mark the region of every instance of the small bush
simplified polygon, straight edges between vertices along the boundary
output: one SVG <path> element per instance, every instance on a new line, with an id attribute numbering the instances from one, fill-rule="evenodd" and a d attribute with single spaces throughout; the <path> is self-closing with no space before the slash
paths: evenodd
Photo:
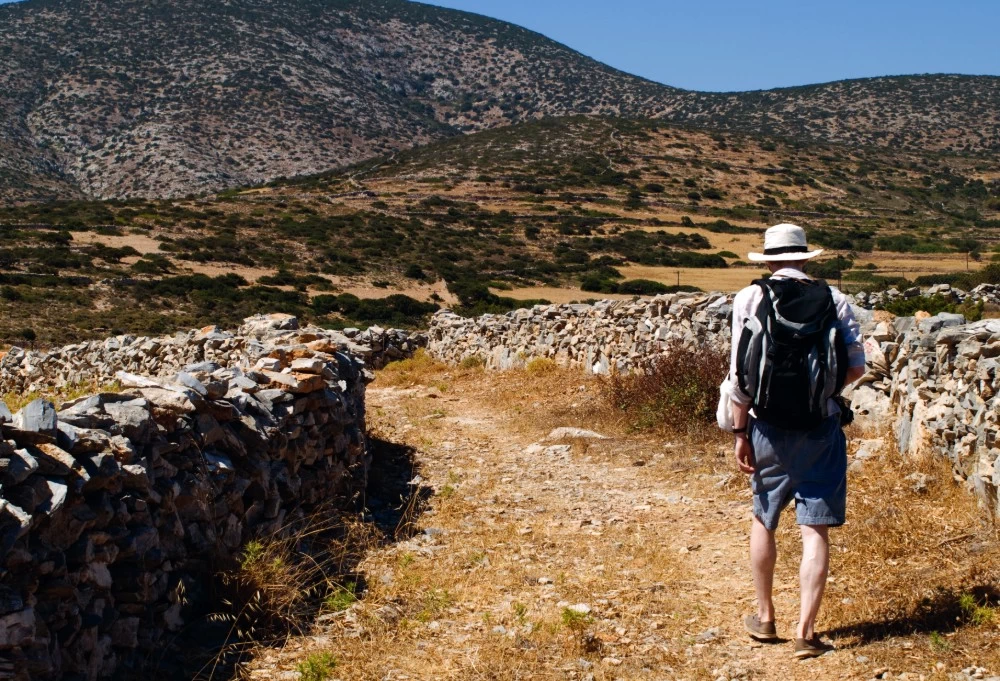
<path id="1" fill-rule="evenodd" d="M 607 407 L 623 416 L 635 430 L 660 429 L 674 433 L 685 433 L 701 430 L 714 422 L 718 395 L 718 386 L 728 371 L 730 358 L 725 350 L 709 345 L 689 347 L 675 341 L 668 345 L 663 356 L 651 360 L 634 374 L 613 374 L 601 380 L 601 397 Z"/>
<path id="2" fill-rule="evenodd" d="M 349 581 L 342 586 L 338 586 L 331 591 L 324 600 L 324 608 L 329 611 L 334 612 L 340 612 L 346 610 L 358 600 L 357 589 L 357 582 Z"/>
<path id="3" fill-rule="evenodd" d="M 656 281 L 644 279 L 636 279 L 622 282 L 618 285 L 618 292 L 623 294 L 644 295 L 654 295 L 669 292 L 668 286 Z"/>
<path id="4" fill-rule="evenodd" d="M 468 370 L 481 368 L 485 366 L 486 362 L 480 355 L 472 355 L 462 359 L 459 365 L 460 368 Z"/>
<path id="5" fill-rule="evenodd" d="M 549 374 L 557 370 L 558 366 L 555 361 L 549 358 L 534 358 L 527 362 L 526 369 L 529 374 L 539 376 Z"/>
<path id="6" fill-rule="evenodd" d="M 588 292 L 638 295 L 643 296 L 682 292 L 696 292 L 701 290 L 697 287 L 686 285 L 666 285 L 652 280 L 640 279 L 616 282 L 596 274 L 588 274 L 581 279 L 581 290 Z"/>
<path id="7" fill-rule="evenodd" d="M 564 626 L 573 631 L 580 631 L 586 628 L 592 621 L 591 616 L 585 612 L 573 609 L 569 607 L 564 607 L 561 613 L 561 618 Z"/>
<path id="8" fill-rule="evenodd" d="M 300 681 L 326 681 L 331 675 L 337 663 L 336 659 L 332 654 L 326 653 L 315 653 L 310 655 L 302 662 L 297 665 L 297 670 L 300 675 Z"/>
<path id="9" fill-rule="evenodd" d="M 415 263 L 411 263 L 406 267 L 404 274 L 405 277 L 418 280 L 422 280 L 426 278 L 426 274 L 420 265 Z"/>
<path id="10" fill-rule="evenodd" d="M 981 604 L 972 593 L 963 593 L 959 598 L 958 603 L 964 617 L 975 626 L 979 626 L 993 622 L 995 618 L 995 609 L 988 604 Z"/>
<path id="11" fill-rule="evenodd" d="M 836 279 L 842 276 L 843 271 L 853 267 L 854 261 L 848 258 L 841 256 L 827 259 L 820 261 L 810 261 L 805 265 L 804 270 L 806 273 L 814 277 L 824 279 Z"/>

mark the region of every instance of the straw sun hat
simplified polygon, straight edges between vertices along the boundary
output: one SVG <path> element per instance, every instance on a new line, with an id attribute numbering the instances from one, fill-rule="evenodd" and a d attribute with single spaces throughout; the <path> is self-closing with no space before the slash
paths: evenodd
<path id="1" fill-rule="evenodd" d="M 812 250 L 808 249 L 805 231 L 797 225 L 785 223 L 770 227 L 765 233 L 763 253 L 748 253 L 748 259 L 753 262 L 769 262 L 798 261 L 814 258 L 822 253 L 823 249 Z"/>

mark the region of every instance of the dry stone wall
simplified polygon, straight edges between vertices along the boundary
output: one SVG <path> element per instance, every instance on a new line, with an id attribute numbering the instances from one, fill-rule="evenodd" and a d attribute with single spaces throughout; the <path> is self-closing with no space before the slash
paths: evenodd
<path id="1" fill-rule="evenodd" d="M 854 296 L 856 304 L 871 309 L 887 305 L 899 300 L 922 296 L 939 297 L 957 303 L 962 303 L 967 301 L 987 303 L 1000 306 L 1000 286 L 993 284 L 982 284 L 968 292 L 947 284 L 941 284 L 925 288 L 913 287 L 902 290 L 895 288 L 890 288 L 884 291 L 870 292 L 863 292 Z"/>
<path id="2" fill-rule="evenodd" d="M 567 366 L 578 366 L 592 373 L 605 374 L 612 370 L 626 373 L 650 358 L 667 350 L 672 343 L 698 344 L 702 342 L 728 344 L 730 335 L 731 297 L 723 294 L 668 294 L 635 301 L 600 301 L 594 304 L 544 305 L 500 315 L 486 315 L 476 319 L 463 318 L 448 311 L 441 311 L 433 317 L 428 336 L 428 353 L 442 360 L 456 364 L 472 356 L 483 360 L 488 368 L 503 369 L 518 367 L 535 358 L 547 358 Z"/>
<path id="3" fill-rule="evenodd" d="M 902 453 L 912 456 L 932 454 L 949 457 L 957 474 L 967 480 L 990 511 L 997 515 L 1000 478 L 1000 340 L 1000 320 L 986 320 L 968 325 L 962 315 L 943 313 L 935 316 L 899 317 L 871 311 L 864 306 L 884 299 L 865 296 L 853 309 L 862 326 L 868 363 L 866 376 L 848 393 L 855 411 L 871 425 L 884 425 L 894 430 Z M 523 366 L 534 358 L 546 358 L 596 374 L 632 371 L 650 358 L 667 352 L 673 339 L 692 346 L 704 342 L 729 346 L 732 296 L 719 294 L 676 294 L 632 301 L 603 301 L 590 305 L 549 305 L 468 320 L 443 310 L 434 317 L 428 334 L 428 351 L 435 357 L 455 364 L 473 356 L 483 360 L 488 368 L 505 369 Z M 944 286 L 900 295 L 948 295 L 959 301 L 969 298 L 993 302 L 1000 289 L 985 284 L 969 294 Z"/>
<path id="4" fill-rule="evenodd" d="M 248 318 L 242 327 L 233 334 L 213 326 L 168 337 L 139 337 L 126 335 L 54 348 L 44 352 L 13 348 L 0 359 L 0 393 L 23 394 L 55 387 L 112 383 L 118 370 L 148 376 L 171 376 L 184 366 L 201 362 L 213 362 L 226 367 L 260 351 L 262 338 L 273 331 L 300 331 L 297 319 L 286 314 Z M 331 331 L 312 327 L 301 332 L 336 344 L 347 352 L 364 360 L 368 368 L 379 369 L 387 362 L 411 355 L 415 349 L 427 343 L 424 335 L 374 326 L 363 332 L 353 329 Z"/>
<path id="5" fill-rule="evenodd" d="M 932 453 L 950 458 L 956 475 L 967 480 L 993 515 L 998 514 L 997 491 L 1000 486 L 1000 443 L 996 434 L 1000 420 L 1000 320 L 990 319 L 969 324 L 959 315 L 940 314 L 926 319 L 898 318 L 879 322 L 866 341 L 869 370 L 862 383 L 854 392 L 853 402 L 857 410 L 893 427 L 901 452 L 910 456 L 921 456 Z"/>
<path id="6" fill-rule="evenodd" d="M 117 390 L 78 398 L 59 406 L 38 398 L 15 414 L 0 409 L 0 679 L 95 679 L 127 674 L 184 627 L 193 608 L 204 601 L 209 566 L 233 557 L 251 537 L 280 534 L 289 522 L 327 503 L 345 507 L 365 485 L 369 463 L 365 434 L 364 388 L 373 376 L 366 364 L 411 352 L 420 342 L 396 332 L 345 335 L 311 328 L 301 330 L 292 316 L 252 317 L 236 334 L 207 329 L 170 338 L 119 338 L 42 352 L 10 352 L 0 365 L 3 390 L 23 391 L 72 382 L 116 380 Z"/>

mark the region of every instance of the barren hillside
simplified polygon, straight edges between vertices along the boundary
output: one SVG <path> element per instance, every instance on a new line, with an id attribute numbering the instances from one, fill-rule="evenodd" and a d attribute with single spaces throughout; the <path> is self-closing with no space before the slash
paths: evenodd
<path id="1" fill-rule="evenodd" d="M 708 94 L 683 91 L 621 73 L 533 32 L 485 17 L 399 0 L 291 0 L 130 1 L 30 0 L 0 7 L 0 145 L 0 198 L 171 196 L 263 182 L 278 177 L 314 173 L 447 136 L 548 116 L 591 114 L 654 117 L 715 128 L 863 145 L 979 152 L 997 148 L 1000 78 L 949 76 L 882 78 L 752 93 Z"/>

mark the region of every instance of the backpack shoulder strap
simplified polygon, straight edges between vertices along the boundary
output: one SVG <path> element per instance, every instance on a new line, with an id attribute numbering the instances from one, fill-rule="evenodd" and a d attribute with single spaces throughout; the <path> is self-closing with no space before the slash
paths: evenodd
<path id="1" fill-rule="evenodd" d="M 763 324 L 765 319 L 770 320 L 774 320 L 774 304 L 773 299 L 774 293 L 769 281 L 766 279 L 753 280 L 752 285 L 758 286 L 762 292 L 762 298 L 758 306 L 756 316 L 762 321 L 762 325 L 765 333 L 770 333 L 770 328 L 768 324 Z"/>

